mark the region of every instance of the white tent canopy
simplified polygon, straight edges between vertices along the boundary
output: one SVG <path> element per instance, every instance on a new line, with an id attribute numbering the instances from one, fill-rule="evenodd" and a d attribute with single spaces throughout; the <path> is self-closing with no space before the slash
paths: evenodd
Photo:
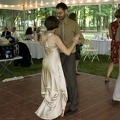
<path id="1" fill-rule="evenodd" d="M 57 3 L 62 2 L 66 3 L 68 6 L 83 5 L 88 5 L 103 4 L 112 4 L 117 3 L 115 4 L 119 3 L 120 5 L 120 0 L 0 0 L 0 9 L 4 9 L 19 10 L 25 10 L 38 8 L 49 7 L 56 6 Z"/>

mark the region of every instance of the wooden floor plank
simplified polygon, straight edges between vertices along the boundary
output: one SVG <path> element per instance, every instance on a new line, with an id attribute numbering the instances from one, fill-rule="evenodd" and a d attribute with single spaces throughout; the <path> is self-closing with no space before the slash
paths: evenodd
<path id="1" fill-rule="evenodd" d="M 110 82 L 106 84 L 104 82 L 104 77 L 89 74 L 83 73 L 79 73 L 81 74 L 77 76 L 78 87 L 79 93 L 79 108 L 77 112 L 71 115 L 66 116 L 62 117 L 59 117 L 55 120 L 120 120 L 120 104 L 114 105 L 112 103 L 112 96 L 115 84 L 115 80 L 110 78 Z M 41 87 L 40 80 L 40 74 L 32 76 L 30 76 L 20 80 L 7 82 L 1 82 L 0 85 L 0 120 L 42 120 L 36 116 L 34 112 L 36 111 L 43 99 L 41 96 L 40 87 Z"/>

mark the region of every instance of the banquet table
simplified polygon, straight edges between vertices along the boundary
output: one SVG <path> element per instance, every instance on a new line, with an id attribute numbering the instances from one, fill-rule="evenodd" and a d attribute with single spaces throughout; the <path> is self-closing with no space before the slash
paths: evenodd
<path id="1" fill-rule="evenodd" d="M 105 54 L 109 55 L 110 54 L 111 44 L 111 39 L 99 40 L 95 39 L 91 39 L 91 42 L 94 48 L 98 50 L 98 54 Z"/>
<path id="2" fill-rule="evenodd" d="M 32 58 L 36 58 L 39 59 L 44 57 L 44 49 L 41 44 L 37 41 L 23 41 L 23 43 L 25 43 L 28 47 L 31 54 Z"/>

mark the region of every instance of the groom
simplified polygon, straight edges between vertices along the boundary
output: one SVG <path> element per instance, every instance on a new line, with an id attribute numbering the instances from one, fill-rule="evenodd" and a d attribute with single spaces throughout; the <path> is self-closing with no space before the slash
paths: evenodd
<path id="1" fill-rule="evenodd" d="M 75 49 L 76 51 L 75 47 L 71 54 L 72 55 L 68 56 L 61 52 L 60 55 L 63 69 L 66 80 L 67 85 L 68 97 L 68 101 L 70 104 L 68 110 L 66 110 L 65 115 L 68 115 L 73 113 L 77 111 L 78 109 L 78 91 L 76 75 L 76 71 L 75 56 Z M 62 28 L 63 30 L 61 30 L 61 23 L 58 28 L 59 29 L 56 29 L 55 33 L 60 36 L 63 42 L 67 47 L 71 46 L 73 38 L 76 34 L 80 34 L 80 41 L 82 41 L 83 43 L 84 39 L 82 33 L 81 33 L 79 25 L 74 21 L 68 18 L 68 9 L 67 5 L 61 2 L 62 3 L 57 4 L 56 9 L 56 14 L 60 21 L 60 24 L 62 21 Z M 61 31 L 62 31 L 62 35 L 61 36 Z"/>

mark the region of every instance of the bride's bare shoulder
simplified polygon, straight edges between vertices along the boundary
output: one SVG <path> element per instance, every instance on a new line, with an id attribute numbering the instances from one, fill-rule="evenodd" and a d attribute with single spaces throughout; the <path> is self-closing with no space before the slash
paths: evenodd
<path id="1" fill-rule="evenodd" d="M 52 33 L 51 38 L 60 39 L 58 35 L 54 34 L 53 35 Z"/>
<path id="2" fill-rule="evenodd" d="M 57 39 L 61 39 L 60 38 L 58 35 L 54 34 L 54 38 L 55 36 Z"/>

